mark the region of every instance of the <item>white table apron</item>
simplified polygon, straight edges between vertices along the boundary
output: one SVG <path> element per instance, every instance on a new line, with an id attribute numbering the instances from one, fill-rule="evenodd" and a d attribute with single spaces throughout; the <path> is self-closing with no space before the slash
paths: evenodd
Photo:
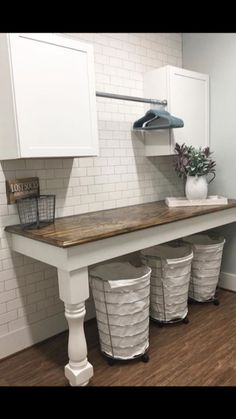
<path id="1" fill-rule="evenodd" d="M 87 346 L 84 331 L 85 301 L 89 296 L 88 271 L 88 266 L 100 262 L 135 251 L 156 245 L 188 235 L 192 234 L 236 221 L 236 207 L 212 213 L 143 229 L 103 239 L 65 248 L 59 247 L 12 233 L 8 233 L 11 238 L 11 248 L 15 251 L 56 267 L 58 272 L 59 291 L 60 299 L 65 303 L 65 316 L 68 322 L 69 330 L 69 334 L 68 351 L 69 361 L 65 368 L 65 375 L 72 386 L 86 386 L 93 375 L 93 366 L 88 362 L 87 355 Z"/>

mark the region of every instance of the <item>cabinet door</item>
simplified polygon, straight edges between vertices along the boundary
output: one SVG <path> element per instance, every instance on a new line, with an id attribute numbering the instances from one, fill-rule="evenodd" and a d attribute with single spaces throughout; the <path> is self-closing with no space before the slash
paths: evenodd
<path id="1" fill-rule="evenodd" d="M 209 78 L 207 75 L 175 67 L 168 66 L 169 76 L 169 87 L 168 110 L 171 114 L 184 120 L 184 128 L 172 129 L 172 149 L 174 146 L 175 142 L 182 143 L 196 147 L 200 146 L 205 147 L 209 145 Z"/>
<path id="2" fill-rule="evenodd" d="M 42 157 L 94 155 L 98 154 L 95 87 L 94 82 L 93 53 L 91 45 L 79 42 L 59 35 L 47 34 L 10 34 L 10 41 L 14 90 L 19 142 L 21 157 Z"/>

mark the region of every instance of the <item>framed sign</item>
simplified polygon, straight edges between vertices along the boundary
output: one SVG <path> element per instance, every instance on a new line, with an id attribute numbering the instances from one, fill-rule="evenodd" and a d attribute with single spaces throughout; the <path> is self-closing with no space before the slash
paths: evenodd
<path id="1" fill-rule="evenodd" d="M 15 200 L 28 197 L 39 196 L 40 192 L 39 183 L 39 178 L 37 177 L 32 177 L 30 178 L 14 179 L 10 180 L 6 180 L 6 192 L 7 196 L 8 204 L 12 204 L 17 202 Z"/>

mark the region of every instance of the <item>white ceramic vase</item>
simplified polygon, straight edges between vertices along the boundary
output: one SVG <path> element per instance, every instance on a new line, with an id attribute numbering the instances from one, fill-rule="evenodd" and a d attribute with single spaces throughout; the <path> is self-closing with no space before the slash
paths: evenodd
<path id="1" fill-rule="evenodd" d="M 185 188 L 185 194 L 187 198 L 187 199 L 191 200 L 198 199 L 206 199 L 208 195 L 208 183 L 205 175 L 201 176 L 187 176 Z"/>

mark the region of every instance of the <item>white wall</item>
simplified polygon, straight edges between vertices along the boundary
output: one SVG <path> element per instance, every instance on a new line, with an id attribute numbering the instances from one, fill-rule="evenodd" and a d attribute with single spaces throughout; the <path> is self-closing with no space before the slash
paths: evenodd
<path id="1" fill-rule="evenodd" d="M 144 157 L 144 145 L 140 139 L 131 138 L 131 127 L 134 121 L 144 115 L 144 105 L 140 103 L 97 98 L 100 156 L 92 158 L 25 159 L 4 161 L 0 165 L 0 358 L 65 329 L 66 325 L 64 318 L 63 305 L 58 296 L 57 272 L 54 268 L 10 251 L 4 229 L 6 225 L 19 223 L 15 205 L 7 205 L 5 190 L 5 179 L 39 176 L 41 193 L 56 193 L 56 216 L 63 216 L 136 204 L 162 199 L 168 195 L 182 195 L 182 184 L 174 172 L 172 165 L 172 157 L 148 158 Z M 143 72 L 168 64 L 182 67 L 182 38 L 180 34 L 170 33 L 132 33 L 66 34 L 94 44 L 95 58 L 96 90 L 128 95 L 143 96 Z"/>
<path id="2" fill-rule="evenodd" d="M 185 33 L 183 36 L 183 67 L 209 74 L 210 78 L 210 143 L 217 164 L 216 169 L 216 179 L 210 186 L 210 193 L 221 195 L 236 199 L 236 165 L 235 161 L 236 151 L 236 50 L 236 33 Z M 222 269 L 225 272 L 231 274 L 231 283 L 235 274 L 234 283 L 231 288 L 236 290 L 236 226 L 233 224 L 221 229 L 227 241 L 225 246 Z"/>

